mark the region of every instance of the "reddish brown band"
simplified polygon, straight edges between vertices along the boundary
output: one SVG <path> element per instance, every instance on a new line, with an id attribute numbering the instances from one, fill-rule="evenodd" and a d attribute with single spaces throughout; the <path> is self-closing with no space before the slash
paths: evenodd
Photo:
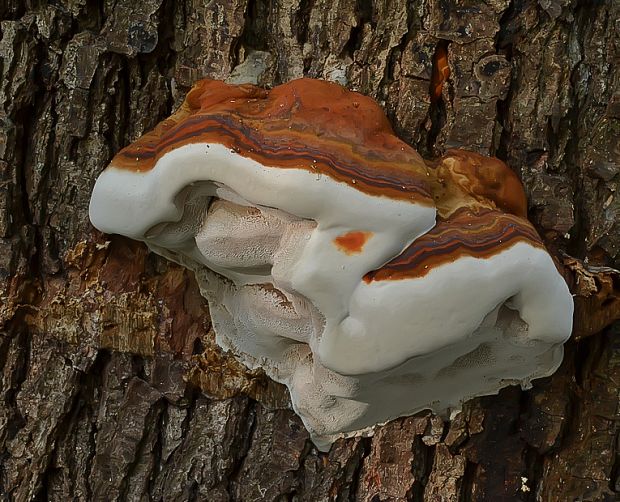
<path id="1" fill-rule="evenodd" d="M 422 277 L 434 268 L 466 256 L 485 258 L 495 255 L 519 242 L 525 242 L 536 247 L 545 248 L 534 228 L 525 220 L 513 215 L 487 209 L 473 210 L 469 208 L 462 208 L 451 215 L 448 219 L 439 221 L 435 227 L 412 243 L 405 251 L 382 267 L 365 275 L 364 280 L 368 283 L 373 281 L 402 279 Z"/>
<path id="2" fill-rule="evenodd" d="M 372 99 L 345 89 L 337 84 L 309 79 L 300 79 L 277 87 L 270 91 L 251 86 L 233 86 L 214 81 L 201 81 L 195 86 L 178 112 L 152 131 L 121 151 L 112 162 L 115 167 L 142 172 L 150 170 L 164 154 L 187 144 L 204 143 L 222 144 L 237 153 L 270 167 L 304 169 L 348 184 L 365 193 L 431 205 L 432 200 L 428 183 L 428 169 L 416 151 L 395 136 L 383 111 Z"/>

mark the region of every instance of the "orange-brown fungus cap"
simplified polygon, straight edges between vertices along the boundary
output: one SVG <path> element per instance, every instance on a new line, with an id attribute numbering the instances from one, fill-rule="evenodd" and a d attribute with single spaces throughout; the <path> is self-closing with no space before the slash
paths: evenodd
<path id="1" fill-rule="evenodd" d="M 527 201 L 523 187 L 518 177 L 505 163 L 498 159 L 463 150 L 449 150 L 442 158 L 435 162 L 428 165 L 435 165 L 433 178 L 438 180 L 434 187 L 436 201 L 440 215 L 446 216 L 459 207 L 466 206 L 493 207 L 523 218 L 527 218 Z"/>
<path id="2" fill-rule="evenodd" d="M 158 159 L 170 151 L 192 143 L 215 143 L 224 145 L 236 153 L 270 167 L 306 169 L 348 184 L 366 193 L 432 205 L 426 165 L 416 151 L 395 136 L 383 111 L 372 98 L 347 90 L 338 84 L 312 79 L 298 79 L 268 90 L 251 85 L 229 85 L 219 81 L 203 80 L 196 84 L 179 110 L 155 129 L 121 151 L 112 161 L 113 167 L 137 171 L 147 171 L 153 168 Z"/>

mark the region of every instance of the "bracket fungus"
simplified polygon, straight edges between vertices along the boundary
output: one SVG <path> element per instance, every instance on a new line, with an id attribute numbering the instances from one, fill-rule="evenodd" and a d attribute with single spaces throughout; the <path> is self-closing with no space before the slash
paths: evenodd
<path id="1" fill-rule="evenodd" d="M 207 80 L 198 82 L 176 113 L 117 154 L 95 183 L 89 217 L 100 231 L 120 234 L 144 241 L 152 250 L 193 270 L 210 306 L 217 342 L 251 368 L 262 367 L 269 376 L 289 388 L 294 408 L 320 448 L 326 448 L 338 437 L 356 435 L 380 423 L 427 408 L 445 414 L 471 397 L 496 393 L 504 386 L 518 384 L 527 387 L 532 379 L 550 375 L 562 361 L 563 343 L 571 334 L 573 302 L 567 286 L 526 215 L 526 199 L 518 178 L 503 162 L 456 149 L 431 162 L 425 162 L 416 151 L 395 136 L 381 108 L 371 99 L 324 80 L 299 79 L 268 90 L 250 85 L 233 85 Z"/>

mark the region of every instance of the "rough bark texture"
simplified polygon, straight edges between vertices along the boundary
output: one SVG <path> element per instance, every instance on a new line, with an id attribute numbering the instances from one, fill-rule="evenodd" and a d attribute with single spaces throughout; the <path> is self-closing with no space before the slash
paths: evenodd
<path id="1" fill-rule="evenodd" d="M 251 500 L 618 501 L 620 490 L 620 322 L 620 243 L 620 4 L 615 0 L 423 0 L 104 0 L 0 0 L 0 281 L 0 494 L 7 500 Z M 427 157 L 454 145 L 500 156 L 522 177 L 529 196 L 530 216 L 563 266 L 576 296 L 576 329 L 559 372 L 525 392 L 509 387 L 496 396 L 473 400 L 449 423 L 425 413 L 397 420 L 379 429 L 374 437 L 340 441 L 325 455 L 314 450 L 282 387 L 246 370 L 214 346 L 207 309 L 192 278 L 183 270 L 148 253 L 141 244 L 96 233 L 87 220 L 87 205 L 95 178 L 115 152 L 169 114 L 197 77 L 228 78 L 253 76 L 261 84 L 275 84 L 303 75 L 335 79 L 378 100 L 385 108 L 397 132 Z M 428 97 L 434 55 L 439 45 L 447 47 L 451 75 L 438 102 Z"/>

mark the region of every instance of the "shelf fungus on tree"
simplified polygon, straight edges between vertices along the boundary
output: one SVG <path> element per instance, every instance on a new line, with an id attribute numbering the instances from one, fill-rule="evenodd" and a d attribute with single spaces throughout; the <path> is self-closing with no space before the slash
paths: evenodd
<path id="1" fill-rule="evenodd" d="M 267 90 L 249 85 L 233 85 L 207 80 L 197 83 L 176 113 L 117 154 L 95 184 L 89 212 L 95 228 L 145 241 L 152 250 L 193 270 L 209 304 L 218 343 L 251 368 L 259 366 L 273 379 L 288 386 L 294 407 L 320 448 L 327 448 L 336 438 L 367 432 L 376 424 L 428 408 L 444 414 L 474 396 L 492 394 L 508 384 L 530 385 L 531 379 L 550 375 L 562 361 L 563 343 L 571 333 L 573 303 L 568 288 L 531 224 L 526 219 L 526 200 L 519 180 L 503 162 L 456 149 L 429 163 L 395 136 L 383 111 L 372 99 L 325 81 L 301 79 Z"/>

